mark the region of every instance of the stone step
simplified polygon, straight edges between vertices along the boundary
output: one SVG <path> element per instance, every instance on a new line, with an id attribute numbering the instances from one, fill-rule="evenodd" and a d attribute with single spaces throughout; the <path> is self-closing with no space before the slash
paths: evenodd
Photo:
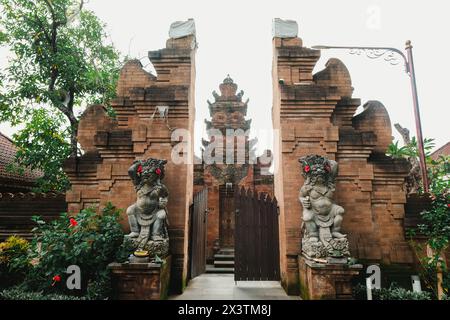
<path id="1" fill-rule="evenodd" d="M 208 273 L 225 273 L 230 274 L 234 273 L 234 268 L 226 267 L 219 267 L 221 268 L 216 267 L 213 265 L 206 265 L 206 269 L 205 272 Z"/>
<path id="2" fill-rule="evenodd" d="M 219 253 L 223 254 L 230 253 L 234 254 L 235 251 L 234 248 L 221 248 L 219 251 Z"/>
<path id="3" fill-rule="evenodd" d="M 234 259 L 233 261 L 219 260 L 215 260 L 214 263 L 214 267 L 234 267 Z"/>
<path id="4" fill-rule="evenodd" d="M 214 256 L 214 260 L 234 260 L 234 254 L 215 254 Z"/>

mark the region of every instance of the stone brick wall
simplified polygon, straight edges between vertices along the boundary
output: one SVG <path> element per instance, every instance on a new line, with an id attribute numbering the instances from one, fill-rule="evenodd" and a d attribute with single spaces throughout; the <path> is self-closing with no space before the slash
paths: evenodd
<path id="1" fill-rule="evenodd" d="M 90 106 L 84 113 L 79 123 L 78 140 L 85 153 L 81 158 L 68 160 L 64 166 L 73 186 L 66 196 L 69 211 L 75 213 L 84 207 L 93 206 L 100 208 L 110 201 L 116 206 L 123 209 L 123 226 L 128 230 L 128 224 L 125 209 L 137 200 L 135 191 L 127 172 L 133 161 L 153 157 L 167 160 L 165 181 L 170 193 L 168 206 L 169 218 L 169 231 L 172 260 L 171 288 L 173 292 L 181 292 L 187 275 L 187 253 L 189 208 L 193 197 L 193 145 L 189 144 L 182 155 L 187 156 L 188 164 L 175 164 L 171 159 L 172 148 L 177 142 L 170 141 L 173 129 L 184 128 L 193 136 L 194 117 L 195 63 L 196 41 L 194 35 L 178 39 L 169 39 L 165 48 L 149 52 L 148 56 L 155 68 L 157 77 L 145 71 L 138 60 L 128 61 L 121 70 L 117 88 L 117 98 L 111 103 L 117 115 L 115 120 L 108 117 L 104 107 L 98 105 Z M 160 118 L 156 106 L 169 106 L 168 116 L 164 119 Z"/>
<path id="2" fill-rule="evenodd" d="M 320 51 L 303 47 L 301 38 L 273 38 L 273 125 L 275 130 L 279 130 L 279 141 L 276 140 L 274 154 L 275 162 L 274 189 L 280 208 L 280 252 L 282 284 L 290 294 L 298 293 L 298 267 L 297 256 L 300 252 L 301 234 L 301 205 L 298 200 L 298 194 L 303 182 L 298 161 L 300 157 L 309 154 L 319 154 L 339 162 L 339 174 L 337 182 L 336 201 L 346 209 L 343 225 L 343 232 L 348 234 L 352 255 L 364 261 L 388 264 L 408 264 L 412 262 L 412 253 L 404 239 L 403 223 L 404 215 L 405 192 L 403 183 L 409 169 L 406 161 L 393 160 L 383 155 L 392 137 L 390 120 L 385 107 L 377 101 L 371 101 L 364 105 L 364 111 L 358 115 L 353 116 L 361 101 L 352 97 L 351 78 L 345 65 L 337 59 L 330 59 L 327 63 L 325 69 L 313 75 L 312 71 L 320 56 Z"/>

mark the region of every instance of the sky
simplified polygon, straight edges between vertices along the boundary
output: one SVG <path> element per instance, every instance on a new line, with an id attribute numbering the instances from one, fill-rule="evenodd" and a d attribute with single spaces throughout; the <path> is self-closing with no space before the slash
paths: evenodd
<path id="1" fill-rule="evenodd" d="M 299 36 L 307 47 L 319 44 L 331 45 L 388 46 L 404 50 L 406 40 L 412 40 L 424 137 L 435 138 L 436 148 L 450 141 L 450 131 L 447 123 L 450 113 L 446 94 L 449 83 L 450 65 L 446 62 L 450 51 L 450 43 L 445 37 L 450 28 L 448 16 L 450 5 L 448 1 L 435 0 L 423 1 L 347 0 L 337 1 L 285 0 L 269 1 L 205 0 L 199 1 L 89 0 L 86 7 L 94 11 L 106 24 L 110 40 L 122 54 L 137 58 L 145 58 L 148 51 L 164 48 L 170 25 L 173 21 L 195 19 L 198 46 L 196 61 L 196 106 L 195 149 L 197 154 L 201 144 L 201 136 L 206 137 L 204 119 L 209 117 L 206 99 L 213 101 L 211 92 L 217 89 L 228 73 L 245 93 L 244 99 L 249 98 L 248 117 L 253 119 L 251 137 L 258 135 L 260 152 L 273 146 L 271 134 L 265 134 L 271 130 L 272 84 L 271 74 L 272 62 L 272 19 L 276 18 L 297 20 L 299 27 Z M 385 105 L 390 115 L 392 124 L 399 123 L 415 134 L 414 116 L 410 82 L 402 64 L 393 66 L 382 59 L 373 60 L 361 55 L 352 55 L 344 50 L 324 50 L 314 72 L 322 70 L 329 58 L 336 57 L 343 61 L 351 74 L 354 90 L 353 97 L 362 99 L 362 104 L 369 100 L 378 100 Z M 0 131 L 10 136 L 17 129 L 0 123 Z M 6 60 L 5 50 L 0 50 L 0 65 L 4 65 Z M 401 138 L 393 128 L 394 139 Z"/>

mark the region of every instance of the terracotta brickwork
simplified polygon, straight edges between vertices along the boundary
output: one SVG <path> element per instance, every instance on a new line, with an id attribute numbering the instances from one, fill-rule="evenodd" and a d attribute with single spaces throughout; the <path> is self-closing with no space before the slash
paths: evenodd
<path id="1" fill-rule="evenodd" d="M 361 101 L 352 97 L 351 78 L 345 65 L 337 59 L 330 59 L 327 63 L 325 69 L 315 74 L 311 73 L 320 56 L 320 51 L 303 47 L 301 38 L 273 38 L 273 125 L 275 130 L 279 130 L 279 139 L 275 144 L 275 195 L 279 201 L 280 211 L 280 251 L 282 283 L 289 293 L 298 293 L 298 262 L 297 257 L 300 251 L 301 235 L 301 205 L 298 200 L 298 192 L 303 183 L 298 160 L 301 156 L 312 154 L 322 155 L 339 162 L 339 174 L 337 182 L 336 199 L 337 203 L 345 208 L 343 232 L 348 234 L 352 255 L 364 261 L 388 264 L 408 264 L 412 262 L 412 253 L 405 241 L 403 227 L 405 196 L 404 181 L 409 169 L 406 161 L 394 160 L 383 155 L 392 138 L 391 125 L 388 114 L 384 106 L 375 100 L 365 104 L 363 113 L 353 116 Z"/>
<path id="2" fill-rule="evenodd" d="M 78 140 L 85 153 L 80 159 L 68 159 L 65 168 L 73 187 L 67 193 L 68 210 L 75 213 L 84 207 L 93 206 L 101 208 L 110 200 L 117 207 L 124 209 L 123 220 L 124 227 L 128 229 L 128 224 L 125 209 L 137 200 L 135 191 L 127 172 L 133 161 L 152 157 L 156 158 L 167 159 L 165 181 L 170 193 L 168 207 L 170 227 L 169 231 L 172 260 L 171 285 L 173 291 L 180 291 L 187 276 L 187 244 L 189 208 L 193 197 L 193 149 L 191 143 L 183 150 L 189 164 L 175 164 L 171 159 L 172 148 L 177 142 L 171 142 L 172 132 L 176 129 L 186 129 L 192 136 L 194 121 L 195 59 L 196 43 L 194 35 L 176 39 L 169 39 L 164 49 L 149 52 L 148 56 L 155 68 L 157 76 L 145 71 L 138 60 L 133 60 L 126 63 L 121 71 L 117 89 L 117 97 L 111 104 L 116 113 L 116 119 L 109 118 L 104 107 L 96 105 L 89 107 L 84 113 L 79 123 Z M 169 106 L 168 115 L 164 118 L 160 117 L 157 106 Z"/>

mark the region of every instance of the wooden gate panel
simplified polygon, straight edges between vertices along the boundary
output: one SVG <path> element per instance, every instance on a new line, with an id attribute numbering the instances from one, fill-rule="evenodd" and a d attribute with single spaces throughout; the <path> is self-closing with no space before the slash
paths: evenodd
<path id="1" fill-rule="evenodd" d="M 270 211 L 268 210 L 266 205 L 261 206 L 261 229 L 260 238 L 261 244 L 260 249 L 261 255 L 265 260 L 264 254 L 265 252 L 269 252 L 268 243 L 268 241 L 265 241 L 264 236 L 266 234 L 268 234 L 268 215 Z M 269 273 L 269 268 L 268 263 L 264 263 L 264 259 L 261 263 L 261 269 L 262 279 L 260 280 L 268 280 L 267 277 L 268 271 Z M 264 200 L 263 196 L 261 195 L 260 201 Z"/>
<path id="2" fill-rule="evenodd" d="M 219 234 L 220 244 L 221 248 L 231 248 L 234 246 L 235 224 L 235 216 L 234 193 L 234 186 L 230 189 L 227 188 L 226 185 L 221 185 L 219 188 L 219 199 L 220 204 L 219 217 Z"/>
<path id="3" fill-rule="evenodd" d="M 207 202 L 208 196 L 207 187 L 194 196 L 194 200 L 191 224 L 191 272 L 191 279 L 205 272 L 206 264 L 206 242 L 207 238 L 206 234 L 207 230 Z"/>
<path id="4" fill-rule="evenodd" d="M 250 190 L 247 190 L 243 189 L 235 191 L 236 220 L 235 247 L 235 281 L 262 280 L 280 280 L 279 257 L 278 208 L 276 200 L 262 194 L 254 193 Z"/>

